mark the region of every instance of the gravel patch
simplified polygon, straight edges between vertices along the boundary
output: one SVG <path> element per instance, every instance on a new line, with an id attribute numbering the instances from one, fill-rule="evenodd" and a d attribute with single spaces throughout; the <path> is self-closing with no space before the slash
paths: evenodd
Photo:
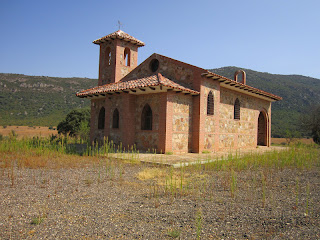
<path id="1" fill-rule="evenodd" d="M 280 170 L 243 171 L 236 172 L 237 184 L 234 196 L 231 196 L 229 172 L 219 171 L 206 173 L 205 181 L 190 183 L 189 192 L 185 194 L 165 192 L 164 186 L 157 186 L 154 191 L 155 182 L 138 180 L 137 174 L 148 166 L 141 164 L 131 164 L 122 162 L 120 166 L 116 160 L 112 169 L 95 165 L 80 168 L 58 169 L 14 169 L 14 182 L 10 176 L 12 169 L 0 169 L 0 200 L 1 204 L 0 219 L 0 239 L 174 239 L 175 233 L 178 239 L 196 239 L 198 235 L 203 239 L 320 239 L 320 233 L 320 181 L 319 166 L 309 170 L 286 169 Z M 263 190 L 262 177 L 266 184 Z"/>

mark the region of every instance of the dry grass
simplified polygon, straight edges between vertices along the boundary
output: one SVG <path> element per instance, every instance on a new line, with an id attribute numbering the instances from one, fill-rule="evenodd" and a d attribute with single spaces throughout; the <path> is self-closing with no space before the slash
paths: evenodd
<path id="1" fill-rule="evenodd" d="M 186 168 L 176 169 L 172 168 L 159 168 L 155 167 L 153 168 L 146 168 L 141 171 L 137 174 L 137 178 L 140 180 L 145 181 L 149 181 L 156 182 L 159 186 L 163 186 L 169 184 L 174 184 L 178 188 L 186 185 L 193 181 L 196 181 L 201 183 L 207 176 L 208 175 L 197 172 L 197 174 L 191 174 L 191 172 L 190 171 L 186 171 Z"/>
<path id="2" fill-rule="evenodd" d="M 94 164 L 99 162 L 99 158 L 90 156 L 82 157 L 75 155 L 61 154 L 57 152 L 43 155 L 38 153 L 34 151 L 25 152 L 24 150 L 20 152 L 0 152 L 0 168 L 8 168 L 12 165 L 16 166 L 20 168 L 29 168 L 33 169 L 44 168 L 52 169 L 67 168 L 79 168 L 84 167 L 89 164 Z"/>
<path id="3" fill-rule="evenodd" d="M 308 138 L 294 138 L 292 141 L 292 143 L 296 143 L 300 142 L 304 144 L 313 144 L 313 142 L 312 138 L 306 139 Z M 271 142 L 274 144 L 278 144 L 285 145 L 287 144 L 287 139 L 285 138 L 272 138 Z"/>
<path id="4" fill-rule="evenodd" d="M 156 179 L 163 178 L 166 176 L 166 172 L 165 169 L 159 168 L 146 168 L 139 172 L 137 177 L 138 177 L 139 180 L 152 180 Z"/>
<path id="5" fill-rule="evenodd" d="M 36 136 L 43 137 L 47 137 L 53 134 L 54 135 L 58 133 L 57 130 L 51 130 L 47 127 L 42 127 L 36 126 L 32 127 L 24 126 L 8 126 L 4 128 L 2 125 L 0 128 L 0 134 L 4 136 L 9 136 L 9 135 L 13 130 L 17 134 L 19 139 L 21 139 L 24 137 L 32 137 Z"/>

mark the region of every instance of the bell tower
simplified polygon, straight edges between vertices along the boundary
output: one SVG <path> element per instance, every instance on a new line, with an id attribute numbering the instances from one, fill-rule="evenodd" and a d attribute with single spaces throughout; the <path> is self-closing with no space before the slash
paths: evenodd
<path id="1" fill-rule="evenodd" d="M 92 42 L 99 45 L 100 45 L 99 73 L 98 87 L 106 84 L 118 82 L 120 80 L 130 72 L 137 66 L 138 54 L 138 48 L 146 45 L 141 41 L 120 30 L 103 37 Z"/>

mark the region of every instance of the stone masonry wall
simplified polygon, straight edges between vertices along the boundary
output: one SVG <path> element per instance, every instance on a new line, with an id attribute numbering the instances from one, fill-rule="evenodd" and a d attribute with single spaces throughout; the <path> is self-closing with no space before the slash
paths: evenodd
<path id="1" fill-rule="evenodd" d="M 218 128 L 219 120 L 219 105 L 220 95 L 219 86 L 218 82 L 215 82 L 209 79 L 207 79 L 203 81 L 203 88 L 202 92 L 204 99 L 205 97 L 204 103 L 205 101 L 205 107 L 201 109 L 201 115 L 202 113 L 205 117 L 204 136 L 204 149 L 207 150 L 212 150 L 216 149 L 216 143 L 218 142 L 219 132 Z M 212 92 L 214 99 L 214 114 L 212 115 L 207 115 L 207 101 L 208 95 L 211 91 Z"/>
<path id="2" fill-rule="evenodd" d="M 147 59 L 129 74 L 125 79 L 128 80 L 140 78 L 148 76 L 155 74 L 159 72 L 170 79 L 174 80 L 182 85 L 186 87 L 193 88 L 193 84 L 194 72 L 192 66 L 172 59 L 167 58 L 157 54 L 153 54 L 152 56 Z M 152 72 L 150 66 L 150 62 L 154 59 L 159 59 L 159 68 L 156 72 Z"/>
<path id="3" fill-rule="evenodd" d="M 172 122 L 173 126 L 172 137 L 172 150 L 175 152 L 191 152 L 192 130 L 192 96 L 188 95 L 180 94 L 175 94 L 172 99 L 173 103 L 173 111 Z"/>
<path id="4" fill-rule="evenodd" d="M 136 96 L 135 122 L 136 122 L 135 131 L 135 141 L 137 148 L 145 151 L 149 150 L 151 151 L 158 148 L 159 140 L 159 125 L 160 103 L 160 94 L 145 94 L 141 95 Z M 141 130 L 141 117 L 142 111 L 145 105 L 145 104 L 149 104 L 152 110 L 152 130 Z"/>
<path id="5" fill-rule="evenodd" d="M 258 117 L 261 110 L 264 109 L 268 112 L 270 112 L 271 105 L 270 102 L 232 91 L 232 90 L 221 88 L 220 91 L 220 103 L 219 110 L 220 108 L 219 131 L 219 149 L 250 148 L 257 146 L 257 129 Z M 234 103 L 237 97 L 240 102 L 240 120 L 234 120 Z"/>

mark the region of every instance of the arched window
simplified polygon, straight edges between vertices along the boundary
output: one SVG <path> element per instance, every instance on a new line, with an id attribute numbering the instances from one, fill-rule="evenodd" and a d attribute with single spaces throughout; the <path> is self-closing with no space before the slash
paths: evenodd
<path id="1" fill-rule="evenodd" d="M 124 52 L 124 56 L 125 66 L 130 66 L 130 49 L 129 48 L 125 48 Z"/>
<path id="2" fill-rule="evenodd" d="M 152 130 L 152 112 L 151 107 L 147 104 L 146 104 L 143 109 L 142 111 L 141 120 L 141 129 L 144 130 Z"/>
<path id="3" fill-rule="evenodd" d="M 240 120 L 240 102 L 238 98 L 235 100 L 234 107 L 234 119 Z"/>
<path id="4" fill-rule="evenodd" d="M 98 118 L 98 129 L 104 129 L 105 125 L 105 109 L 103 106 L 100 110 Z"/>
<path id="5" fill-rule="evenodd" d="M 212 92 L 213 91 L 210 91 L 207 98 L 207 115 L 214 115 L 214 98 Z"/>
<path id="6" fill-rule="evenodd" d="M 116 108 L 113 113 L 113 118 L 112 127 L 118 129 L 119 127 L 119 112 L 117 108 Z"/>
<path id="7" fill-rule="evenodd" d="M 106 52 L 106 65 L 109 66 L 111 65 L 111 48 L 109 47 L 107 47 Z"/>

